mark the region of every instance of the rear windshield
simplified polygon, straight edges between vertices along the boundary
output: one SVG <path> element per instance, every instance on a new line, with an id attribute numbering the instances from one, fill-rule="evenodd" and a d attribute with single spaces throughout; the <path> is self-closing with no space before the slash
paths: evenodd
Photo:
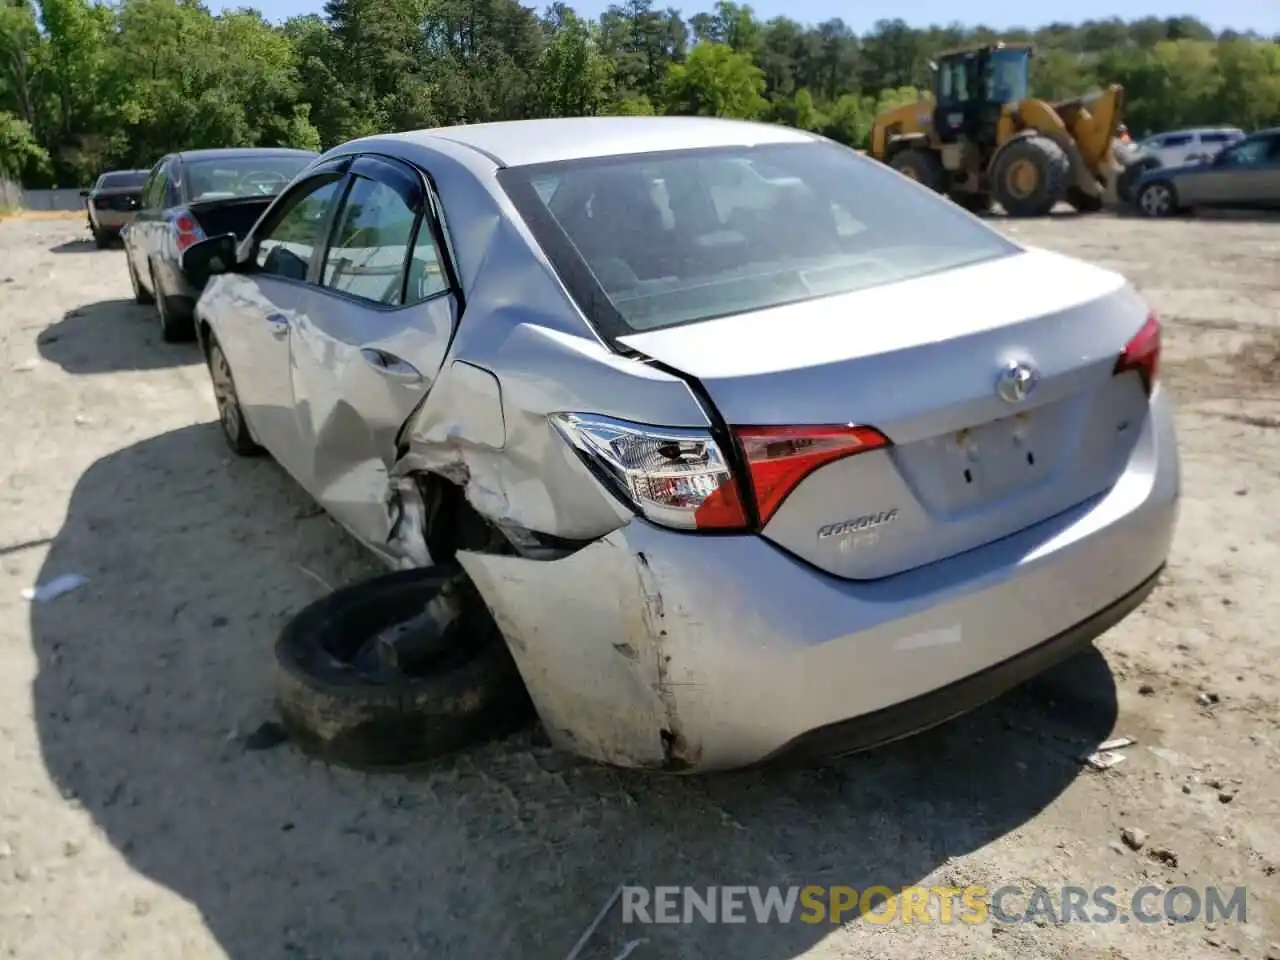
<path id="1" fill-rule="evenodd" d="M 145 183 L 149 175 L 149 171 L 127 171 L 123 172 L 107 173 L 102 175 L 98 184 L 98 188 L 126 188 L 130 187 L 141 188 Z"/>
<path id="2" fill-rule="evenodd" d="M 571 292 L 606 335 L 619 336 L 877 286 L 1008 255 L 1020 249 L 948 201 L 918 187 L 887 167 L 830 142 L 818 142 L 646 154 L 505 169 L 499 177 Z"/>
<path id="3" fill-rule="evenodd" d="M 272 155 L 264 156 L 243 155 L 216 159 L 184 161 L 182 170 L 188 202 L 239 197 L 265 196 L 278 194 L 315 158 L 309 155 L 291 156 Z"/>

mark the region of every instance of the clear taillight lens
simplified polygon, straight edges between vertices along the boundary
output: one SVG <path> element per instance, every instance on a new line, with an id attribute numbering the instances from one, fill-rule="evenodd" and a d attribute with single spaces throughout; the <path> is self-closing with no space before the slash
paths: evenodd
<path id="1" fill-rule="evenodd" d="M 595 472 L 648 520 L 668 527 L 691 530 L 742 529 L 748 523 L 732 469 L 709 431 L 648 426 L 596 415 L 565 413 L 552 416 L 552 423 Z"/>

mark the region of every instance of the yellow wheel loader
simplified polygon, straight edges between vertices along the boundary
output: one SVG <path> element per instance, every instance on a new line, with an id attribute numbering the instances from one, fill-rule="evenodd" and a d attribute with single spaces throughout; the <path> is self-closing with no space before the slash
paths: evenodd
<path id="1" fill-rule="evenodd" d="M 870 155 L 975 212 L 985 212 L 994 200 L 1012 217 L 1044 216 L 1062 201 L 1085 213 L 1118 203 L 1116 184 L 1123 167 L 1111 148 L 1123 111 L 1124 89 L 1117 85 L 1084 97 L 1053 103 L 1029 97 L 1029 73 L 1033 48 L 1027 44 L 998 43 L 944 54 L 934 61 L 932 97 L 878 115 L 872 129 Z"/>

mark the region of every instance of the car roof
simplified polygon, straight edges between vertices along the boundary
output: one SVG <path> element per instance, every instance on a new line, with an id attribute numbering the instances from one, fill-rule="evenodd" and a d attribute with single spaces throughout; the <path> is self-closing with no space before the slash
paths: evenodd
<path id="1" fill-rule="evenodd" d="M 225 159 L 226 160 L 257 156 L 284 156 L 315 157 L 319 155 L 311 151 L 289 148 L 272 147 L 268 148 L 222 148 L 196 149 L 176 152 L 174 155 L 184 162 Z"/>
<path id="2" fill-rule="evenodd" d="M 701 117 L 578 117 L 496 122 L 427 129 L 392 135 L 386 139 L 429 147 L 433 141 L 445 140 L 474 149 L 502 168 L 561 161 L 673 150 L 809 142 L 816 139 L 814 135 L 785 126 Z"/>

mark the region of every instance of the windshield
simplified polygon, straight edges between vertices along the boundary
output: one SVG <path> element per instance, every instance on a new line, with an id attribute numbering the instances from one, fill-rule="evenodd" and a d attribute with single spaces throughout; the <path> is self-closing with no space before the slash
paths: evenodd
<path id="1" fill-rule="evenodd" d="M 952 203 L 920 187 L 889 168 L 832 143 L 819 142 L 648 154 L 505 169 L 501 180 L 577 301 L 606 335 L 617 336 L 864 289 L 1004 256 L 1020 249 Z"/>
<path id="2" fill-rule="evenodd" d="M 100 189 L 133 187 L 138 188 L 143 186 L 149 175 L 149 171 L 128 171 L 122 172 L 109 173 L 102 175 L 97 185 Z"/>
<path id="3" fill-rule="evenodd" d="M 990 55 L 987 76 L 988 87 L 987 100 L 994 103 L 1013 103 L 1026 99 L 1028 95 L 1028 82 L 1030 53 L 1026 48 L 995 50 Z"/>
<path id="4" fill-rule="evenodd" d="M 188 202 L 226 198 L 277 195 L 315 158 L 311 155 L 272 155 L 258 156 L 247 154 L 217 159 L 186 161 L 182 167 Z"/>

